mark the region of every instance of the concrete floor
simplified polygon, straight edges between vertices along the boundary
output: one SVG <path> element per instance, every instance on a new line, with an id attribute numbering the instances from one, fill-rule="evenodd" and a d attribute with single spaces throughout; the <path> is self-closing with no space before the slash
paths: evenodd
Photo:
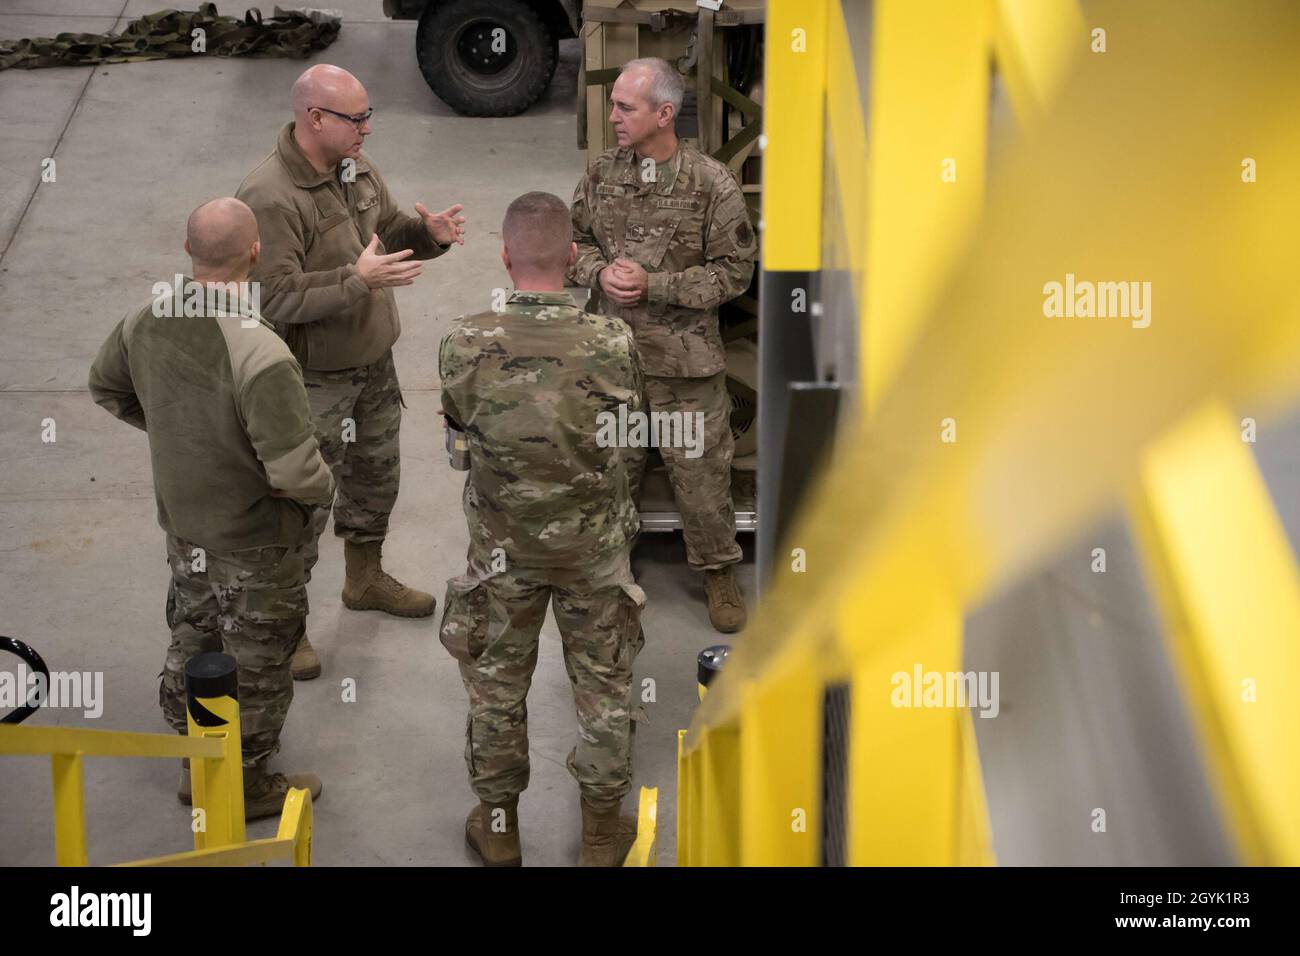
<path id="1" fill-rule="evenodd" d="M 155 683 L 167 637 L 162 614 L 167 573 L 153 503 L 145 437 L 93 407 L 84 389 L 88 364 L 111 325 L 146 299 L 151 283 L 185 264 L 180 247 L 186 214 L 203 200 L 232 192 L 245 172 L 272 147 L 299 61 L 194 60 L 0 73 L 0 162 L 11 174 L 0 181 L 0 462 L 0 631 L 37 645 L 53 668 L 104 671 L 108 701 L 98 722 L 60 711 L 44 711 L 34 722 L 162 731 Z M 1046 567 L 972 613 L 968 621 L 967 667 L 1001 672 L 1000 719 L 975 720 L 997 855 L 1004 864 L 1216 864 L 1232 859 L 1162 644 L 1161 631 L 1126 527 L 1115 517 L 1067 548 Z M 528 188 L 569 196 L 584 159 L 574 146 L 575 43 L 562 45 L 562 64 L 547 99 L 522 117 L 494 120 L 458 118 L 426 89 L 414 62 L 414 24 L 384 21 L 378 0 L 338 0 L 348 20 L 337 43 L 321 57 L 361 75 L 378 110 L 370 149 L 401 203 L 466 204 L 472 230 L 468 244 L 429 266 L 417 285 L 397 292 L 406 331 L 395 352 L 407 399 L 403 488 L 387 553 L 394 571 L 442 596 L 442 580 L 460 570 L 466 540 L 457 477 L 449 473 L 437 428 L 436 345 L 450 317 L 484 308 L 494 287 L 505 284 L 494 234 L 508 200 Z M 341 546 L 328 536 L 314 583 L 309 628 L 326 666 L 323 679 L 300 686 L 285 731 L 280 767 L 316 769 L 327 785 L 317 813 L 317 860 L 323 864 L 466 864 L 460 826 L 470 800 L 461 756 L 465 694 L 431 622 L 400 621 L 341 609 Z M 650 600 L 638 673 L 658 685 L 637 738 L 636 783 L 660 787 L 660 863 L 673 862 L 675 731 L 686 725 L 695 704 L 694 655 L 717 638 L 708 627 L 699 584 L 683 567 L 680 539 L 645 539 L 636 563 Z M 577 853 L 577 791 L 562 765 L 576 730 L 554 627 L 550 621 L 530 703 L 534 779 L 522 802 L 524 844 L 531 864 L 568 864 Z M 89 762 L 91 862 L 103 863 L 187 847 L 189 813 L 174 801 L 171 761 Z M 43 864 L 53 859 L 48 768 L 45 760 L 7 757 L 0 766 L 0 864 Z M 3 0 L 0 34 L 12 37 L 115 28 L 157 4 L 136 0 Z M 1300 540 L 1300 417 L 1261 430 L 1256 451 L 1294 547 Z M 1091 574 L 1087 558 L 1097 545 L 1108 549 L 1108 574 Z M 41 158 L 57 158 L 58 182 L 38 186 Z M 1107 809 L 1108 833 L 1089 829 L 1094 807 Z M 357 703 L 342 703 L 339 681 L 357 680 Z M 57 443 L 40 442 L 41 420 L 57 420 Z M 250 836 L 270 835 L 273 821 L 251 825 Z"/>
<path id="2" fill-rule="evenodd" d="M 156 683 L 168 637 L 162 611 L 168 574 L 154 507 L 146 437 L 96 408 L 85 389 L 89 364 L 114 323 L 149 299 L 151 283 L 187 266 L 181 246 L 188 212 L 208 198 L 232 194 L 243 176 L 271 149 L 288 113 L 288 90 L 304 61 L 196 59 L 0 73 L 0 166 L 0 332 L 0 632 L 31 642 L 53 669 L 104 671 L 106 705 L 99 720 L 83 721 L 80 712 L 45 710 L 31 722 L 163 732 Z M 585 163 L 575 144 L 576 40 L 562 45 L 562 63 L 547 98 L 520 118 L 460 118 L 431 94 L 415 66 L 414 23 L 386 21 L 377 0 L 340 0 L 346 23 L 336 43 L 316 59 L 349 68 L 366 83 L 376 112 L 368 147 L 400 204 L 466 205 L 468 243 L 428 266 L 414 286 L 396 290 L 405 332 L 394 350 L 406 400 L 402 488 L 385 557 L 398 576 L 443 598 L 443 581 L 462 570 L 467 537 L 459 500 L 461 481 L 447 466 L 438 419 L 437 345 L 451 318 L 489 307 L 492 288 L 509 285 L 499 260 L 499 222 L 510 199 L 533 188 L 569 197 Z M 316 859 L 321 864 L 469 864 L 461 827 L 471 802 L 462 755 L 466 700 L 456 667 L 436 639 L 436 624 L 342 609 L 342 543 L 328 535 L 311 589 L 309 631 L 325 665 L 322 679 L 297 686 L 277 766 L 317 771 L 326 785 L 316 816 Z M 637 679 L 653 678 L 656 694 L 636 738 L 636 784 L 660 787 L 660 862 L 673 862 L 676 730 L 687 725 L 696 702 L 695 655 L 720 637 L 709 628 L 700 581 L 686 570 L 679 535 L 647 539 L 636 559 L 649 602 Z M 521 803 L 523 841 L 529 864 L 567 865 L 577 859 L 578 792 L 563 763 L 577 735 L 572 699 L 551 617 L 530 699 L 532 782 Z M 189 811 L 175 800 L 176 767 L 171 760 L 91 760 L 87 772 L 90 861 L 102 863 L 187 849 Z M 0 864 L 44 864 L 54 860 L 49 771 L 45 758 L 5 758 L 0 771 Z M 0 6 L 0 36 L 17 37 L 122 29 L 129 18 L 159 7 L 146 0 L 5 0 Z M 57 182 L 39 184 L 42 158 L 56 158 Z M 340 681 L 355 678 L 357 702 L 343 703 Z M 274 820 L 250 825 L 250 838 L 274 834 Z M 40 441 L 44 418 L 56 421 L 57 441 Z M 752 565 L 746 561 L 743 580 L 752 594 Z"/>

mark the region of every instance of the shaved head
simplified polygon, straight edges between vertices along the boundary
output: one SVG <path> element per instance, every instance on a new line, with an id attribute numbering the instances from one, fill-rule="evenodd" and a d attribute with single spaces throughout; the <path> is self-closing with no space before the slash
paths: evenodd
<path id="1" fill-rule="evenodd" d="M 567 266 L 573 239 L 571 214 L 567 205 L 557 196 L 544 192 L 529 192 L 515 199 L 508 208 L 502 226 L 502 237 L 513 273 L 525 275 L 547 275 L 564 272 Z"/>
<path id="2" fill-rule="evenodd" d="M 347 70 L 328 64 L 317 64 L 304 71 L 293 84 L 291 96 L 294 118 L 294 137 L 309 161 L 321 172 L 332 171 L 345 159 L 360 160 L 364 138 L 371 133 L 370 120 L 364 119 L 358 124 L 348 117 L 366 116 L 370 109 L 368 94 L 361 82 Z"/>
<path id="3" fill-rule="evenodd" d="M 190 216 L 187 223 L 186 249 L 191 257 L 195 275 L 222 275 L 240 270 L 249 264 L 251 248 L 260 240 L 258 226 L 252 210 L 243 202 L 233 197 L 224 197 L 209 201 L 196 209 Z"/>
<path id="4" fill-rule="evenodd" d="M 337 66 L 326 64 L 316 64 L 304 71 L 293 84 L 291 98 L 295 117 L 305 116 L 309 109 L 324 107 L 351 113 L 362 110 L 348 110 L 334 104 L 366 95 L 364 87 L 353 74 Z"/>

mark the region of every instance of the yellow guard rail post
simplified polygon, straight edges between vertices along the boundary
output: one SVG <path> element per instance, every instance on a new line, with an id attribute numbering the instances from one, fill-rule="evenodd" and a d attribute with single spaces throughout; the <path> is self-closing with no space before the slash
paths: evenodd
<path id="1" fill-rule="evenodd" d="M 639 795 L 638 816 L 638 827 L 636 840 L 624 861 L 624 867 L 653 867 L 657 865 L 657 830 L 658 788 L 641 787 Z"/>
<path id="2" fill-rule="evenodd" d="M 195 850 L 123 865 L 246 865 L 290 858 L 299 867 L 311 864 L 312 820 L 310 794 L 299 788 L 289 792 L 276 839 L 245 842 L 242 759 L 235 660 L 222 653 L 196 655 L 186 666 L 189 736 L 49 727 L 0 726 L 0 755 L 46 755 L 51 756 L 57 866 L 85 866 L 89 864 L 85 820 L 84 761 L 86 757 L 147 757 L 191 760 Z"/>

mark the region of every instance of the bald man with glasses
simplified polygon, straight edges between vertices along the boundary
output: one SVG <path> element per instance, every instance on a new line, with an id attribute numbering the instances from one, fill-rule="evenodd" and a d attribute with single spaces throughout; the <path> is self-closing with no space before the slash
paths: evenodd
<path id="1" fill-rule="evenodd" d="M 344 539 L 346 571 L 342 600 L 349 609 L 382 611 L 404 617 L 432 616 L 436 602 L 431 594 L 405 586 L 383 570 L 380 554 L 399 486 L 401 394 L 391 352 L 401 328 L 392 288 L 411 284 L 422 270 L 421 260 L 434 259 L 465 240 L 460 204 L 436 214 L 416 202 L 413 216 L 403 213 L 392 199 L 377 168 L 362 150 L 373 112 L 364 86 L 348 71 L 322 63 L 305 70 L 292 87 L 293 120 L 281 130 L 275 150 L 246 177 L 236 195 L 253 209 L 261 233 L 262 254 L 252 278 L 260 283 L 262 311 L 300 362 L 321 453 L 335 475 L 339 489 L 333 507 L 335 533 Z M 292 675 L 300 680 L 319 676 L 321 661 L 304 634 L 293 660 Z M 328 524 L 329 506 L 315 508 L 312 537 L 304 555 L 308 580 L 318 556 L 318 538 Z"/>

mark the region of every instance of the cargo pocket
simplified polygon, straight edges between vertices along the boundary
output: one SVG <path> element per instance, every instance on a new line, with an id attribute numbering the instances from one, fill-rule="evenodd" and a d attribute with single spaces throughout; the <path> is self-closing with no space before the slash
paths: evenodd
<path id="1" fill-rule="evenodd" d="M 625 655 L 629 657 L 629 667 L 634 662 L 644 644 L 644 639 L 641 623 L 641 617 L 646 601 L 645 591 L 634 582 L 621 583 L 620 610 L 619 649 L 616 661 L 622 660 Z"/>
<path id="2" fill-rule="evenodd" d="M 481 655 L 486 644 L 488 625 L 488 598 L 486 590 L 479 578 L 463 575 L 448 580 L 444 604 L 444 612 L 439 634 L 440 642 L 457 661 L 470 666 Z"/>

